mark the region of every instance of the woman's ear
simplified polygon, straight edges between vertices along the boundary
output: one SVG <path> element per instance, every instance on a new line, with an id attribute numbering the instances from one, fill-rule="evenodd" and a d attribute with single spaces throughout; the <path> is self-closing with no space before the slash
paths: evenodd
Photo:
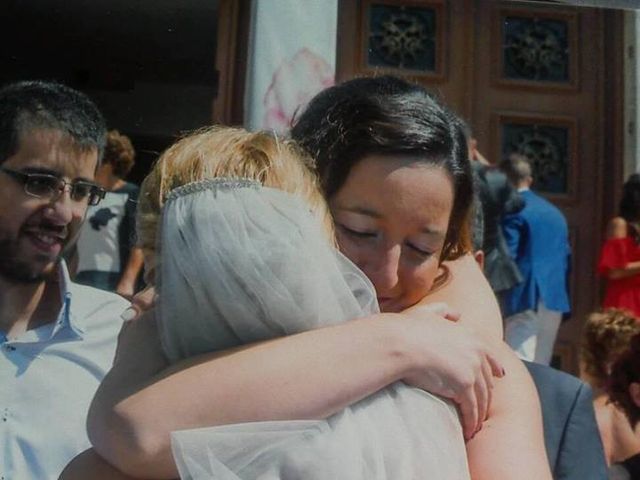
<path id="1" fill-rule="evenodd" d="M 629 394 L 632 400 L 637 407 L 640 408 L 640 383 L 636 382 L 632 382 L 629 386 Z"/>
<path id="2" fill-rule="evenodd" d="M 484 270 L 485 256 L 484 251 L 482 250 L 476 250 L 473 254 L 475 260 L 478 264 L 481 270 Z"/>

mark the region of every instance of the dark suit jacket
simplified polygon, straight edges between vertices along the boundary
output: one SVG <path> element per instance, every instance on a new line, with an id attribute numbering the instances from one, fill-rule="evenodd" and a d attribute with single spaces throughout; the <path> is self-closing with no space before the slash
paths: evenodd
<path id="1" fill-rule="evenodd" d="M 504 215 L 518 213 L 524 206 L 524 201 L 514 188 L 510 184 L 505 174 L 496 168 L 483 165 L 478 162 L 472 162 L 474 172 L 476 180 L 476 190 L 482 213 L 482 242 L 476 247 L 483 250 L 485 254 L 485 261 L 484 272 L 493 290 L 497 293 L 509 289 L 522 281 L 522 277 L 514 261 L 510 255 L 502 232 L 501 223 Z"/>
<path id="2" fill-rule="evenodd" d="M 542 409 L 544 428 L 545 443 L 550 464 L 555 480 L 607 480 L 607 469 L 603 446 L 596 422 L 592 395 L 590 387 L 576 377 L 547 366 L 528 362 L 524 362 L 530 372 L 538 391 Z"/>

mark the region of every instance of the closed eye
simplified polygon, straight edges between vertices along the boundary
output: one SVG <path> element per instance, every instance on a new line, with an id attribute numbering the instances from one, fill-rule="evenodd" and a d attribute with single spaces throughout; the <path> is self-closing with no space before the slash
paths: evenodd
<path id="1" fill-rule="evenodd" d="M 423 249 L 413 244 L 409 243 L 405 244 L 413 251 L 419 255 L 426 258 L 430 257 L 433 253 L 433 252 L 426 250 Z"/>
<path id="2" fill-rule="evenodd" d="M 360 231 L 354 230 L 345 226 L 346 225 L 339 224 L 339 227 L 348 235 L 358 238 L 374 238 L 378 235 L 377 234 L 376 232 L 364 231 Z"/>

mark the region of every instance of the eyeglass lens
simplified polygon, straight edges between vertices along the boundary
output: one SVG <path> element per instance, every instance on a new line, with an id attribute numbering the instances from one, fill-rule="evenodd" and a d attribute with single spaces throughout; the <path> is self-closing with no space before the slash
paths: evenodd
<path id="1" fill-rule="evenodd" d="M 71 198 L 75 201 L 82 201 L 88 198 L 89 205 L 95 205 L 101 200 L 100 190 L 95 185 L 84 182 L 78 182 L 70 184 L 54 176 L 43 174 L 30 174 L 27 179 L 25 185 L 25 190 L 30 194 L 39 197 L 47 197 L 56 194 L 64 189 L 69 185 Z"/>

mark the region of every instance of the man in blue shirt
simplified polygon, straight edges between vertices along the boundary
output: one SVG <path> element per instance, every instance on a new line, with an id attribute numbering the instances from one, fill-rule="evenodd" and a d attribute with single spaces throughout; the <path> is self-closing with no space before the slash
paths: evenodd
<path id="1" fill-rule="evenodd" d="M 71 283 L 61 255 L 74 242 L 89 205 L 96 205 L 105 193 L 93 180 L 103 148 L 105 133 L 104 120 L 95 106 L 85 95 L 59 84 L 40 82 L 19 82 L 0 89 L 0 416 L 0 478 L 56 479 L 68 461 L 89 446 L 85 425 L 87 410 L 97 386 L 111 365 L 121 321 L 119 315 L 128 303 L 116 295 Z"/>
<path id="2" fill-rule="evenodd" d="M 533 180 L 531 166 L 527 158 L 518 154 L 513 154 L 500 166 L 525 200 L 525 206 L 520 212 L 504 216 L 502 227 L 511 256 L 514 258 L 524 280 L 506 292 L 503 301 L 505 320 L 505 340 L 522 359 L 549 365 L 562 315 L 571 311 L 567 285 L 570 253 L 567 222 L 560 210 L 541 196 L 529 190 Z"/>

